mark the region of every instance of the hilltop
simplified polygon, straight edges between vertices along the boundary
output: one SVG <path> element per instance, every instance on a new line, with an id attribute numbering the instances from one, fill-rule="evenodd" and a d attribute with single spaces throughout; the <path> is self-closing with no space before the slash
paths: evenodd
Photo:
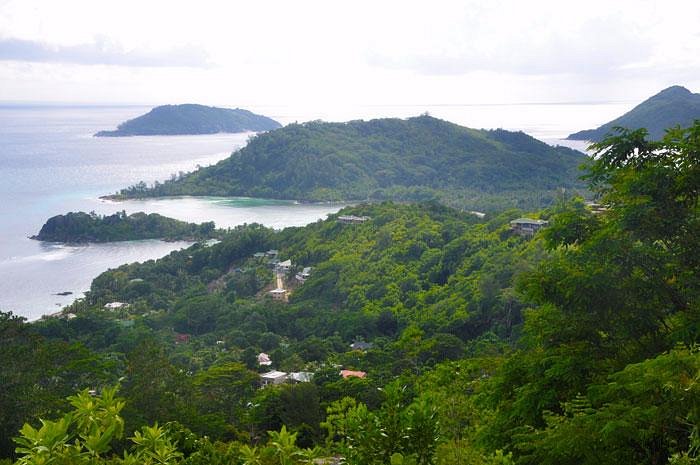
<path id="1" fill-rule="evenodd" d="M 646 127 L 652 140 L 660 140 L 664 135 L 666 129 L 677 126 L 686 127 L 691 125 L 695 119 L 700 119 L 700 94 L 694 94 L 682 86 L 672 86 L 662 91 L 641 103 L 625 114 L 595 129 L 581 131 L 567 136 L 571 140 L 586 140 L 596 142 L 601 140 L 608 134 L 612 132 L 614 127 L 621 127 L 633 130 Z"/>
<path id="2" fill-rule="evenodd" d="M 148 113 L 120 124 L 115 131 L 101 131 L 95 134 L 96 137 L 111 137 L 145 135 L 185 135 L 227 133 L 236 133 L 250 131 L 258 132 L 272 130 L 281 127 L 279 123 L 267 117 L 255 114 L 247 110 L 212 107 L 194 104 L 184 104 L 180 105 L 168 105 L 155 107 Z"/>
<path id="3" fill-rule="evenodd" d="M 553 199 L 558 188 L 580 188 L 578 166 L 587 159 L 582 153 L 563 147 L 552 147 L 521 132 L 471 129 L 425 115 L 404 120 L 395 118 L 335 123 L 317 121 L 289 125 L 279 130 L 258 135 L 246 146 L 217 164 L 149 188 L 141 184 L 121 191 L 115 198 L 132 198 L 183 195 L 243 196 L 311 201 L 365 200 L 437 200 L 454 205 L 480 207 L 545 205 Z"/>

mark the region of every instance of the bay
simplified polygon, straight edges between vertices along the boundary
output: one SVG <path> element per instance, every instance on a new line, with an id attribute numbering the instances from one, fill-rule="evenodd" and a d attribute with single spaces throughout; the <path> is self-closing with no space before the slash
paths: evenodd
<path id="1" fill-rule="evenodd" d="M 157 213 L 191 222 L 215 221 L 220 228 L 255 222 L 276 228 L 306 225 L 342 208 L 340 204 L 309 205 L 288 201 L 216 197 L 157 199 L 122 202 L 102 201 L 99 197 L 143 180 L 150 183 L 217 162 L 244 145 L 252 134 L 220 134 L 196 136 L 148 136 L 117 138 L 96 138 L 91 135 L 100 130 L 114 128 L 118 123 L 149 111 L 149 106 L 0 105 L 0 310 L 13 312 L 34 319 L 67 305 L 89 288 L 91 280 L 101 272 L 124 263 L 154 259 L 190 244 L 183 242 L 139 241 L 81 246 L 77 247 L 28 240 L 49 217 L 71 211 L 92 211 L 109 215 L 116 211 Z M 284 124 L 318 119 L 337 121 L 383 117 L 407 117 L 426 113 L 469 127 L 521 130 L 549 143 L 566 145 L 583 150 L 587 143 L 561 140 L 569 133 L 598 125 L 630 109 L 630 102 L 604 102 L 587 104 L 557 103 L 492 105 L 482 104 L 375 105 L 350 107 L 304 108 L 277 106 L 249 106 L 251 110 L 274 118 Z"/>

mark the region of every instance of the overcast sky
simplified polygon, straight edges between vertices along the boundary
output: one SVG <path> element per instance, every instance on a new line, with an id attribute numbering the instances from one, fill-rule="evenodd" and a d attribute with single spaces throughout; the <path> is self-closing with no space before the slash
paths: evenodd
<path id="1" fill-rule="evenodd" d="M 315 1 L 293 0 L 277 1 L 75 0 L 0 0 L 0 101 L 118 102 L 155 104 L 192 102 L 225 105 L 441 104 L 466 103 L 638 101 L 670 85 L 679 84 L 700 93 L 700 1 L 497 1 Z"/>

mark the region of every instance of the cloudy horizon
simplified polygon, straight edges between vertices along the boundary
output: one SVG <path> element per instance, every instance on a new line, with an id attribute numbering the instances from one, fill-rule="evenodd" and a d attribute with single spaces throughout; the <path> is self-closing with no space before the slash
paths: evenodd
<path id="1" fill-rule="evenodd" d="M 682 85 L 694 92 L 700 91 L 700 4 L 691 2 L 623 1 L 610 5 L 598 0 L 584 5 L 550 1 L 435 2 L 429 7 L 421 2 L 269 2 L 248 5 L 217 1 L 188 2 L 82 1 L 0 0 L 0 101 L 153 104 L 192 102 L 223 105 L 301 105 L 498 104 L 502 103 L 639 101 L 671 85 Z"/>

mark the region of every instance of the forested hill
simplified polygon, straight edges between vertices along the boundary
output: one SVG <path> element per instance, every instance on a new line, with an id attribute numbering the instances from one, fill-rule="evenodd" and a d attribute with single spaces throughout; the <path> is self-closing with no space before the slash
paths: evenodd
<path id="1" fill-rule="evenodd" d="M 186 135 L 224 133 L 236 133 L 250 131 L 258 132 L 272 130 L 281 127 L 279 123 L 267 117 L 255 114 L 247 110 L 222 108 L 191 104 L 184 104 L 180 105 L 167 105 L 156 107 L 146 114 L 120 124 L 115 131 L 100 131 L 94 135 L 100 137 L 134 136 L 139 135 Z"/>
<path id="2" fill-rule="evenodd" d="M 314 201 L 343 200 L 420 200 L 437 199 L 453 205 L 485 208 L 495 205 L 539 206 L 551 202 L 558 188 L 578 187 L 579 166 L 586 158 L 582 153 L 567 148 L 550 146 L 523 133 L 500 130 L 474 130 L 424 115 L 407 119 L 382 119 L 341 123 L 312 122 L 289 125 L 279 130 L 259 135 L 227 159 L 178 179 L 147 188 L 142 184 L 123 190 L 117 197 L 140 197 L 182 195 L 246 196 Z"/>
<path id="3" fill-rule="evenodd" d="M 94 280 L 88 293 L 58 315 L 32 324 L 0 311 L 0 464 L 19 455 L 16 465 L 46 463 L 88 465 L 159 463 L 166 465 L 228 464 L 297 465 L 341 459 L 349 465 L 430 464 L 543 465 L 696 465 L 700 448 L 700 250 L 699 121 L 692 128 L 674 131 L 660 143 L 645 140 L 640 132 L 629 131 L 600 145 L 589 169 L 590 188 L 607 208 L 589 209 L 581 199 L 566 200 L 533 216 L 549 221 L 535 236 L 515 234 L 508 222 L 524 213 L 512 210 L 484 220 L 437 204 L 359 204 L 308 226 L 279 231 L 247 224 L 226 232 L 219 244 L 197 244 L 162 258 L 107 271 Z M 288 299 L 275 292 L 282 283 Z"/>
<path id="4" fill-rule="evenodd" d="M 666 129 L 677 126 L 686 127 L 691 125 L 693 121 L 700 118 L 700 94 L 694 94 L 684 87 L 678 86 L 672 86 L 662 91 L 641 103 L 625 114 L 595 129 L 585 130 L 569 135 L 567 139 L 578 140 L 586 140 L 596 142 L 601 140 L 608 134 L 612 133 L 614 127 L 621 127 L 632 130 L 646 128 L 652 140 L 659 140 L 664 136 Z"/>
<path id="5" fill-rule="evenodd" d="M 213 222 L 208 222 L 200 224 L 189 223 L 166 217 L 155 213 L 147 214 L 140 212 L 127 215 L 124 211 L 105 216 L 82 212 L 70 212 L 64 215 L 57 215 L 47 220 L 37 235 L 31 238 L 44 241 L 72 243 L 107 242 L 148 239 L 183 240 L 196 240 L 212 238 L 218 233 Z"/>

